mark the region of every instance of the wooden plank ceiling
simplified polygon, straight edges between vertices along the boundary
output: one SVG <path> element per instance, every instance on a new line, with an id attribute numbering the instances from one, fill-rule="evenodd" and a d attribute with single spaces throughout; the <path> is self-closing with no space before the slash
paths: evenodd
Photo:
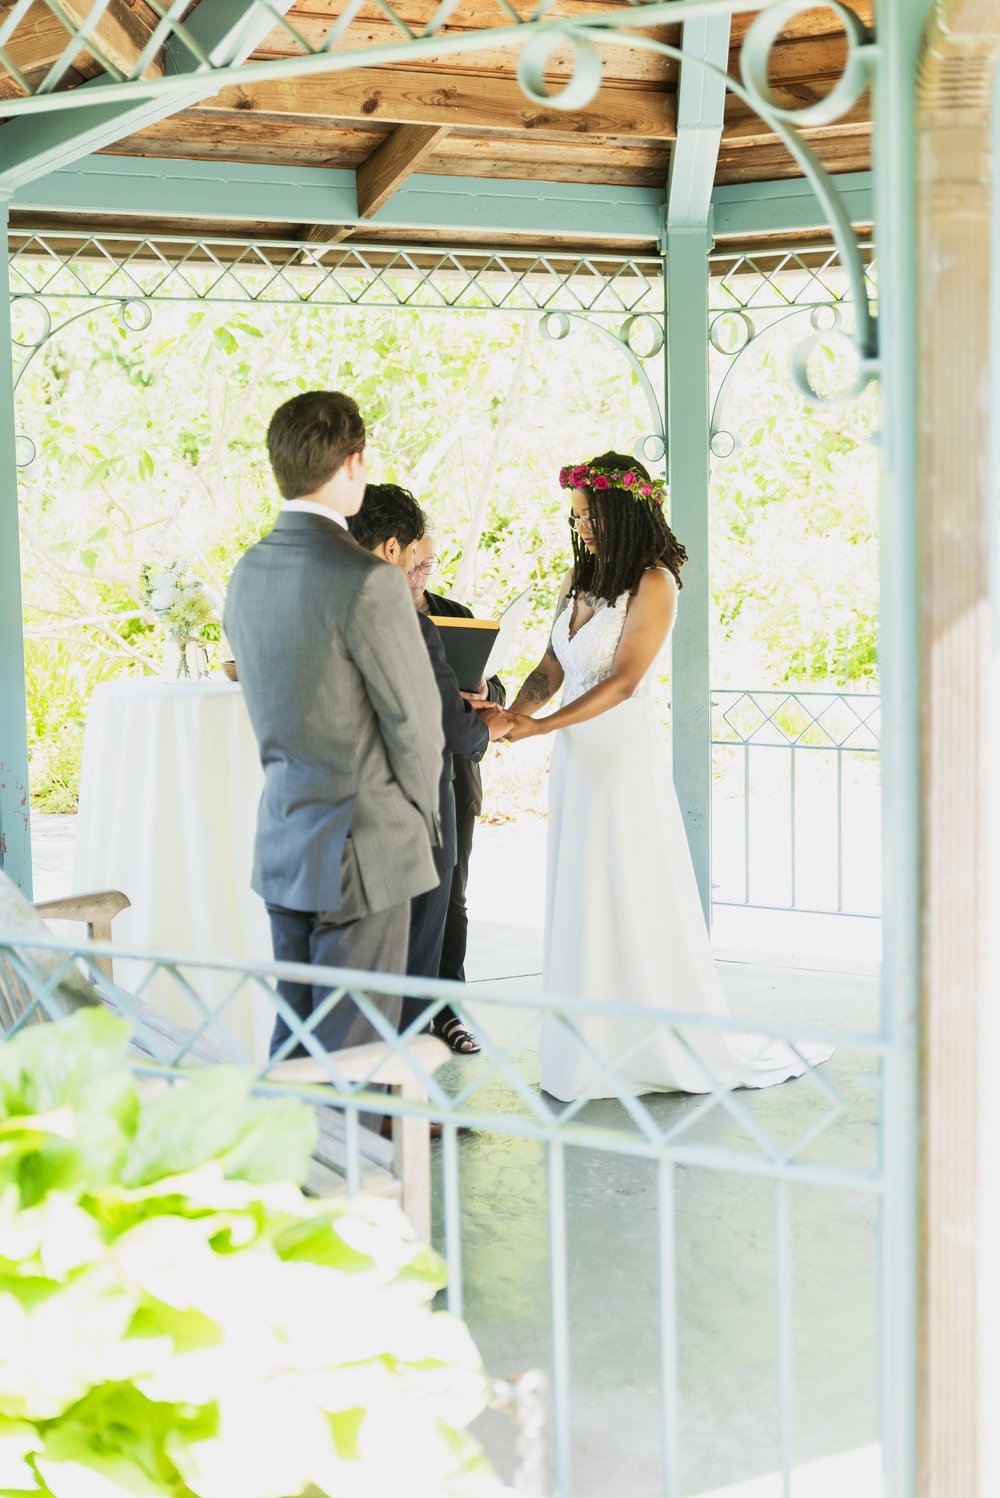
<path id="1" fill-rule="evenodd" d="M 475 52 L 326 75 L 242 83 L 107 147 L 110 154 L 356 170 L 361 216 L 375 214 L 412 172 L 563 183 L 656 186 L 666 183 L 674 131 L 678 63 L 634 46 L 602 46 L 603 81 L 595 101 L 581 114 L 543 108 L 524 98 L 516 78 L 516 51 L 486 46 Z M 842 71 L 846 44 L 835 13 L 821 6 L 800 13 L 771 52 L 770 82 L 781 103 L 796 108 L 826 95 Z M 775 180 L 801 175 L 784 145 L 741 101 L 729 93 L 716 179 L 719 184 Z M 867 94 L 844 120 L 805 132 L 825 165 L 834 173 L 863 170 L 870 165 L 870 101 Z M 94 42 L 120 67 L 135 59 L 156 18 L 141 0 L 111 0 Z M 38 0 L 7 49 L 28 76 L 50 65 L 66 46 L 66 35 L 43 0 Z M 373 0 L 367 0 L 341 36 L 337 50 L 393 45 L 401 34 Z M 293 27 L 318 47 L 347 0 L 303 0 L 287 14 Z M 459 0 L 441 34 L 482 30 L 504 23 L 496 0 Z M 355 228 L 275 225 L 279 236 L 316 239 L 380 238 L 374 225 Z M 439 0 L 392 0 L 394 11 L 416 32 L 428 24 Z M 277 24 L 250 60 L 297 56 L 302 48 Z M 607 10 L 616 0 L 556 0 L 547 15 L 583 17 Z M 546 77 L 554 91 L 571 75 L 569 54 L 557 49 L 550 58 Z M 740 46 L 753 17 L 733 17 L 730 71 L 738 78 Z M 77 57 L 70 85 L 101 71 L 93 57 Z M 66 14 L 82 19 L 91 0 L 59 0 Z M 851 0 L 862 21 L 871 26 L 873 0 Z M 679 26 L 647 32 L 677 45 Z M 530 15 L 537 0 L 511 0 L 521 14 Z M 201 223 L 203 232 L 234 233 L 236 227 Z M 13 78 L 0 76 L 0 93 L 17 93 Z M 133 226 L 170 233 L 168 221 Z M 393 230 L 380 237 L 398 240 L 407 237 Z"/>

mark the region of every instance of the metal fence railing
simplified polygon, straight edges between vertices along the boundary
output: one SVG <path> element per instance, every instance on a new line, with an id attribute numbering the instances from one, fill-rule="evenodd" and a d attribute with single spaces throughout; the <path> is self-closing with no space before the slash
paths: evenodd
<path id="1" fill-rule="evenodd" d="M 882 1496 L 879 1372 L 889 1334 L 879 1270 L 880 1240 L 887 1232 L 882 1122 L 894 1084 L 891 1044 L 866 1023 L 833 1028 L 812 1017 L 800 993 L 790 994 L 793 1017 L 715 1016 L 552 997 L 486 984 L 470 986 L 272 964 L 246 965 L 0 934 L 0 990 L 16 981 L 24 998 L 14 1028 L 64 1011 L 59 994 L 84 968 L 110 1004 L 147 1029 L 147 1054 L 138 1069 L 171 1080 L 195 1064 L 206 1037 L 234 1060 L 253 1065 L 260 1094 L 295 1094 L 338 1115 L 344 1147 L 343 1190 L 354 1192 L 365 1178 L 359 1121 L 374 1110 L 404 1120 L 439 1120 L 442 1138 L 432 1146 L 431 1233 L 448 1266 L 447 1306 L 466 1319 L 492 1376 L 518 1387 L 518 1375 L 535 1370 L 521 1391 L 528 1424 L 518 1439 L 504 1414 L 482 1416 L 478 1433 L 499 1470 L 523 1494 L 600 1498 L 617 1491 L 680 1498 L 773 1470 L 773 1493 L 788 1495 L 798 1472 L 843 1452 L 858 1491 Z M 735 1033 L 836 1046 L 833 1060 L 791 1083 L 759 1092 L 728 1090 L 703 1062 L 705 1036 Z M 481 1039 L 482 1054 L 428 1067 L 425 1037 L 396 1033 L 383 1006 L 404 990 L 430 1000 L 430 1014 L 450 1003 Z M 246 1005 L 280 1010 L 325 1083 L 307 1085 L 276 1069 L 281 1062 L 242 1055 L 232 1039 L 232 1011 Z M 665 1032 L 703 1068 L 705 1093 L 634 1095 L 615 1069 L 655 1032 Z M 544 1014 L 594 1059 L 593 1091 L 612 1095 L 560 1104 L 539 1089 L 534 1036 Z M 353 1071 L 319 1045 L 312 1026 L 332 1006 L 354 1002 L 386 1042 L 384 1051 Z M 278 977 L 330 987 L 313 1020 L 303 1025 L 274 991 Z M 590 1038 L 609 1016 L 630 1031 L 614 1064 L 595 1055 Z M 101 955 L 144 977 L 127 989 L 109 983 L 95 967 Z M 152 1041 L 138 1004 L 155 993 L 157 1011 L 174 1016 Z M 376 1090 L 390 1063 L 405 1080 L 392 1094 Z M 548 1390 L 545 1425 L 538 1415 L 541 1389 Z"/>
<path id="2" fill-rule="evenodd" d="M 713 798 L 713 900 L 722 904 L 821 914 L 877 917 L 880 913 L 880 697 L 876 694 L 728 688 L 712 692 Z"/>

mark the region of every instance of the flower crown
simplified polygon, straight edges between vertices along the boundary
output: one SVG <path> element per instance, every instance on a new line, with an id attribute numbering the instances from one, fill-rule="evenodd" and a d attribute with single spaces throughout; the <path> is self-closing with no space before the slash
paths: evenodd
<path id="1" fill-rule="evenodd" d="M 649 480 L 634 469 L 608 469 L 587 464 L 580 464 L 562 467 L 558 475 L 561 488 L 590 488 L 594 490 L 606 490 L 613 487 L 623 489 L 637 499 L 662 507 L 666 491 L 666 484 L 662 479 Z"/>

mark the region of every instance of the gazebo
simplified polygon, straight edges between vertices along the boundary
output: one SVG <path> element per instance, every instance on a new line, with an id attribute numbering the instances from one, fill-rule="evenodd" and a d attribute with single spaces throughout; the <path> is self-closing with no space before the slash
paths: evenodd
<path id="1" fill-rule="evenodd" d="M 995 1017 L 1000 800 L 990 782 L 989 731 L 1000 691 L 994 464 L 996 318 L 991 294 L 993 81 L 1000 36 L 999 0 L 828 0 L 669 0 L 620 4 L 599 0 L 442 0 L 195 0 L 13 0 L 0 19 L 0 190 L 6 213 L 5 289 L 16 298 L 64 288 L 75 264 L 89 268 L 85 291 L 131 304 L 155 296 L 188 269 L 233 285 L 248 267 L 305 301 L 319 282 L 352 276 L 372 285 L 402 269 L 428 305 L 462 305 L 462 291 L 539 313 L 549 337 L 565 337 L 575 316 L 596 312 L 646 382 L 651 421 L 642 456 L 668 469 L 674 523 L 691 550 L 672 673 L 675 777 L 707 909 L 710 888 L 709 463 L 719 444 L 708 385 L 711 278 L 747 264 L 766 277 L 793 258 L 805 277 L 835 259 L 851 288 L 858 389 L 878 378 L 882 392 L 882 646 L 885 923 L 881 1044 L 884 1084 L 881 1120 L 883 1412 L 889 1498 L 971 1498 L 996 1491 L 1000 1452 L 989 1402 L 995 1392 L 996 1204 L 988 1174 Z M 0 500 L 0 866 L 30 895 L 29 819 L 15 465 L 31 460 L 31 441 L 19 440 L 10 371 L 0 391 L 8 480 Z M 880 288 L 877 314 L 866 269 L 874 235 Z M 811 382 L 807 344 L 795 364 L 803 388 Z"/>

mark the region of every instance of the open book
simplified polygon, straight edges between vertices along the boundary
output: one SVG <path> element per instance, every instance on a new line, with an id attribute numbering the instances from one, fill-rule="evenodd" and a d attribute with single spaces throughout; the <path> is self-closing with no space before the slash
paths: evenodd
<path id="1" fill-rule="evenodd" d="M 474 692 L 481 681 L 496 674 L 509 654 L 516 634 L 530 601 L 531 589 L 526 589 L 514 599 L 497 621 L 462 617 L 428 616 L 440 631 L 446 657 L 458 679 L 460 690 Z"/>

